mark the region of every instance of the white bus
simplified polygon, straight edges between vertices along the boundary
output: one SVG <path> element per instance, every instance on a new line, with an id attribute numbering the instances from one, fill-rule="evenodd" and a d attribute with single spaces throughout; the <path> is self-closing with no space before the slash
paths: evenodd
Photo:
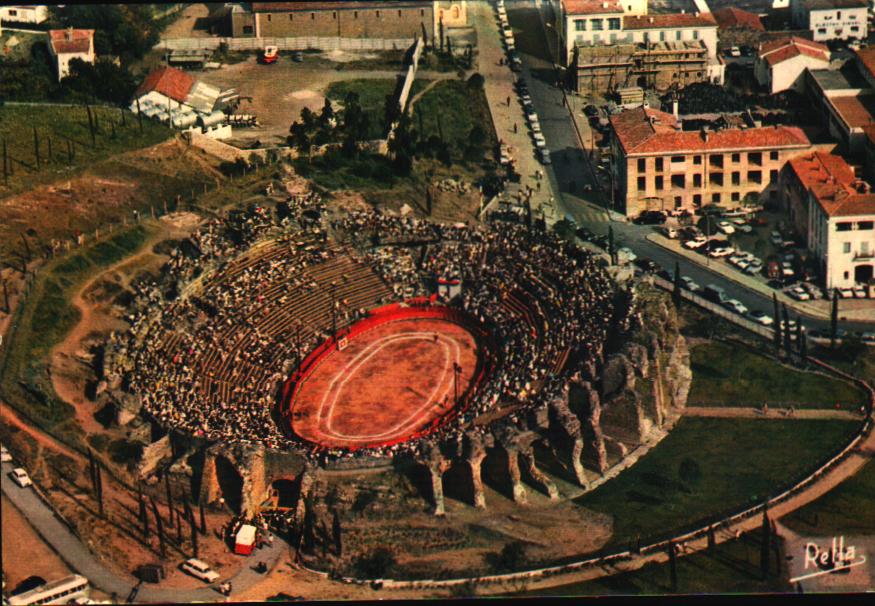
<path id="1" fill-rule="evenodd" d="M 41 586 L 17 595 L 11 596 L 8 601 L 9 606 L 21 605 L 54 604 L 66 604 L 78 598 L 87 599 L 89 592 L 89 583 L 87 578 L 79 575 L 73 575 L 47 583 Z"/>

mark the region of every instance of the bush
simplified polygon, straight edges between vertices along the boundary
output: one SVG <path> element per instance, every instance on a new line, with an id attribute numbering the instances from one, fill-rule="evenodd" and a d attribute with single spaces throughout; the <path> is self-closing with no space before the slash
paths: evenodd
<path id="1" fill-rule="evenodd" d="M 142 454 L 143 448 L 142 444 L 131 442 L 123 439 L 119 439 L 109 443 L 108 452 L 112 461 L 119 464 L 126 464 L 138 460 Z"/>
<path id="2" fill-rule="evenodd" d="M 359 576 L 370 579 L 385 578 L 395 566 L 397 562 L 393 551 L 386 547 L 379 547 L 368 553 L 360 557 L 356 560 L 355 569 Z"/>
<path id="3" fill-rule="evenodd" d="M 697 462 L 691 458 L 687 457 L 682 460 L 679 465 L 678 474 L 679 479 L 685 484 L 689 486 L 693 486 L 699 482 L 701 478 L 701 471 Z"/>

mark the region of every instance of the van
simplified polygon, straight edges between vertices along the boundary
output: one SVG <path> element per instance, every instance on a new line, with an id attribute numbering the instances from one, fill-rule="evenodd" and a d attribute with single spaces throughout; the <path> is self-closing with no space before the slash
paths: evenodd
<path id="1" fill-rule="evenodd" d="M 713 284 L 708 284 L 703 291 L 703 296 L 707 299 L 711 301 L 722 305 L 730 299 L 722 288 Z"/>

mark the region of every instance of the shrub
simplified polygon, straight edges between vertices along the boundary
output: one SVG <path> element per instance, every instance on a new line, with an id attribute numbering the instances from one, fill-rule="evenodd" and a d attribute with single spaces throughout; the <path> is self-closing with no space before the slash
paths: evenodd
<path id="1" fill-rule="evenodd" d="M 361 576 L 368 579 L 385 578 L 388 574 L 395 566 L 397 562 L 394 554 L 392 550 L 386 547 L 379 547 L 358 558 L 355 563 L 355 570 Z"/>

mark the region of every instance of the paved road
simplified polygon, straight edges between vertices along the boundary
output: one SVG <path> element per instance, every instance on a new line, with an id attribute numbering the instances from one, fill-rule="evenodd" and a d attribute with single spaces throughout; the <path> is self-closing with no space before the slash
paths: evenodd
<path id="1" fill-rule="evenodd" d="M 730 297 L 739 300 L 752 311 L 759 310 L 773 316 L 773 304 L 770 296 L 764 296 L 730 280 L 712 269 L 713 260 L 703 265 L 681 257 L 646 239 L 656 230 L 651 226 L 642 226 L 621 220 L 613 220 L 604 207 L 608 202 L 601 193 L 587 155 L 581 146 L 567 107 L 562 103 L 562 91 L 555 85 L 557 76 L 547 35 L 551 30 L 546 24 L 553 20 L 549 3 L 537 4 L 532 0 L 509 0 L 506 4 L 509 18 L 524 67 L 524 76 L 529 84 L 533 103 L 539 115 L 546 141 L 554 160 L 552 168 L 559 185 L 561 206 L 558 211 L 597 234 L 607 234 L 609 224 L 613 229 L 617 246 L 627 246 L 639 256 L 651 259 L 668 271 L 673 272 L 677 261 L 682 275 L 690 277 L 702 286 L 714 284 L 723 288 Z M 815 318 L 801 310 L 802 324 L 809 329 L 829 330 L 829 321 Z M 840 322 L 841 328 L 851 331 L 872 331 L 872 324 L 861 322 Z M 584 100 L 572 95 L 568 97 L 574 111 L 579 112 Z M 588 126 L 581 119 L 580 126 L 584 137 L 588 136 Z M 593 192 L 583 191 L 589 185 Z M 797 316 L 796 309 L 790 315 Z"/>
<path id="2" fill-rule="evenodd" d="M 27 518 L 36 531 L 71 568 L 88 579 L 93 586 L 110 595 L 115 594 L 121 602 L 125 600 L 138 581 L 133 577 L 123 577 L 106 568 L 88 548 L 54 514 L 32 488 L 22 489 L 11 480 L 8 474 L 13 468 L 12 463 L 3 463 L 0 484 L 3 493 Z M 222 600 L 222 596 L 209 586 L 195 589 L 173 589 L 144 584 L 135 598 L 135 602 L 158 602 L 169 603 L 206 601 L 213 602 Z M 247 565 L 231 579 L 235 593 L 246 590 L 265 577 L 255 572 Z M 276 536 L 273 545 L 260 552 L 259 561 L 265 561 L 272 568 L 289 546 Z"/>

